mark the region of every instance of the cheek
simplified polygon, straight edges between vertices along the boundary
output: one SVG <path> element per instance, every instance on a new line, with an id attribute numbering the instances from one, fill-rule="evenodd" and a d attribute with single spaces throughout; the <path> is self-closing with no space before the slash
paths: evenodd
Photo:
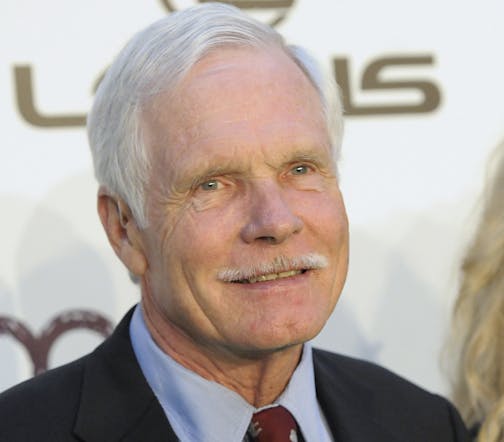
<path id="1" fill-rule="evenodd" d="M 334 204 L 328 212 L 326 220 L 327 227 L 334 231 L 336 235 L 340 238 L 345 240 L 345 243 L 348 239 L 348 221 L 346 211 L 344 206 L 341 200 L 338 203 Z"/>
<path id="2" fill-rule="evenodd" d="M 328 243 L 332 245 L 331 250 L 335 255 L 337 260 L 337 264 L 346 276 L 346 269 L 348 264 L 349 244 L 349 230 L 348 221 L 345 208 L 341 199 L 339 199 L 337 204 L 333 204 L 326 212 L 326 217 L 320 221 L 323 225 L 321 228 L 325 230 Z"/>
<path id="3" fill-rule="evenodd" d="M 321 192 L 302 192 L 302 197 L 299 197 L 299 191 L 297 199 L 293 200 L 300 216 L 304 219 L 305 225 L 310 226 L 315 234 L 320 237 L 324 237 L 329 241 L 337 238 L 342 239 L 343 236 L 347 236 L 348 228 L 348 222 L 344 203 L 338 190 L 332 190 Z"/>
<path id="4" fill-rule="evenodd" d="M 231 206 L 223 208 L 219 207 L 202 211 L 195 210 L 191 207 L 180 219 L 176 227 L 172 230 L 171 240 L 166 242 L 165 249 L 173 256 L 181 260 L 180 264 L 189 268 L 196 267 L 202 269 L 213 267 L 224 260 L 229 253 L 225 253 L 233 246 L 240 224 L 240 211 Z"/>

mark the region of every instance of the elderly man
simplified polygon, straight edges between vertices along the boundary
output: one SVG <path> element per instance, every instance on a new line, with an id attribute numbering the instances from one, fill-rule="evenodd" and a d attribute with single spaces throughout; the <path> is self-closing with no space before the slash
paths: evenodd
<path id="1" fill-rule="evenodd" d="M 300 49 L 287 46 L 276 32 L 230 6 L 209 4 L 174 13 L 135 36 L 114 62 L 100 86 L 88 123 L 96 174 L 99 181 L 98 212 L 110 242 L 120 260 L 141 283 L 141 304 L 127 314 L 112 336 L 88 356 L 40 376 L 3 394 L 0 400 L 0 440 L 5 441 L 253 441 L 467 441 L 459 416 L 449 403 L 372 364 L 313 349 L 306 343 L 322 329 L 338 299 L 347 273 L 348 227 L 335 162 L 342 136 L 341 107 L 335 94 L 330 94 L 314 62 Z"/>

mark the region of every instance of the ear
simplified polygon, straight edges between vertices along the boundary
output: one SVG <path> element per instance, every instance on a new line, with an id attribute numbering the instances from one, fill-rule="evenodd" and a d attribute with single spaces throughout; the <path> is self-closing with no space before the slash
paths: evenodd
<path id="1" fill-rule="evenodd" d="M 147 260 L 141 238 L 141 233 L 132 215 L 129 207 L 121 198 L 112 196 L 103 188 L 101 187 L 98 192 L 97 208 L 101 221 L 110 243 L 116 254 L 131 273 L 141 278 L 147 269 Z"/>

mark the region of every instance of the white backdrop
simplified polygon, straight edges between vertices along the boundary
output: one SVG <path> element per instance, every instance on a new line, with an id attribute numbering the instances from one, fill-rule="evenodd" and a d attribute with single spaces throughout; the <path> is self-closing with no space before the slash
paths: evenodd
<path id="1" fill-rule="evenodd" d="M 448 386 L 440 371 L 439 356 L 457 286 L 457 266 L 477 218 L 477 198 L 483 183 L 485 164 L 490 152 L 504 134 L 504 58 L 502 54 L 504 4 L 499 0 L 474 2 L 338 0 L 284 0 L 284 9 L 261 10 L 260 19 L 273 21 L 290 42 L 307 46 L 337 76 L 345 92 L 348 114 L 341 167 L 342 185 L 351 224 L 351 262 L 348 280 L 337 309 L 316 343 L 320 346 L 377 361 L 433 391 L 445 393 Z M 52 368 L 90 350 L 103 338 L 95 331 L 72 328 L 72 319 L 98 319 L 94 312 L 114 324 L 138 298 L 137 287 L 132 284 L 106 241 L 95 211 L 96 190 L 83 122 L 92 100 L 94 86 L 112 58 L 133 33 L 173 9 L 195 4 L 196 0 L 164 2 L 160 0 L 121 0 L 74 2 L 59 0 L 4 0 L 0 8 L 0 117 L 2 132 L 0 171 L 0 390 L 33 375 L 33 359 Z M 58 338 L 54 332 L 64 322 L 71 330 Z M 93 322 L 93 326 L 103 331 L 107 327 Z"/>

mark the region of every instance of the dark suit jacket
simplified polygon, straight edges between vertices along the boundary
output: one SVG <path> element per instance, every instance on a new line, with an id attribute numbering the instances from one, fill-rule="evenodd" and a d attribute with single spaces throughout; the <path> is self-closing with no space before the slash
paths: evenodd
<path id="1" fill-rule="evenodd" d="M 160 405 L 146 381 L 136 360 L 129 338 L 130 311 L 120 323 L 113 334 L 91 354 L 69 364 L 49 371 L 14 387 L 0 395 L 0 442 L 61 442 L 65 441 L 112 442 L 116 441 L 131 442 L 169 442 L 177 439 Z M 314 349 L 314 361 L 317 396 L 336 442 L 430 442 L 469 441 L 467 433 L 456 411 L 446 400 L 423 390 L 382 368 L 366 362 Z"/>

